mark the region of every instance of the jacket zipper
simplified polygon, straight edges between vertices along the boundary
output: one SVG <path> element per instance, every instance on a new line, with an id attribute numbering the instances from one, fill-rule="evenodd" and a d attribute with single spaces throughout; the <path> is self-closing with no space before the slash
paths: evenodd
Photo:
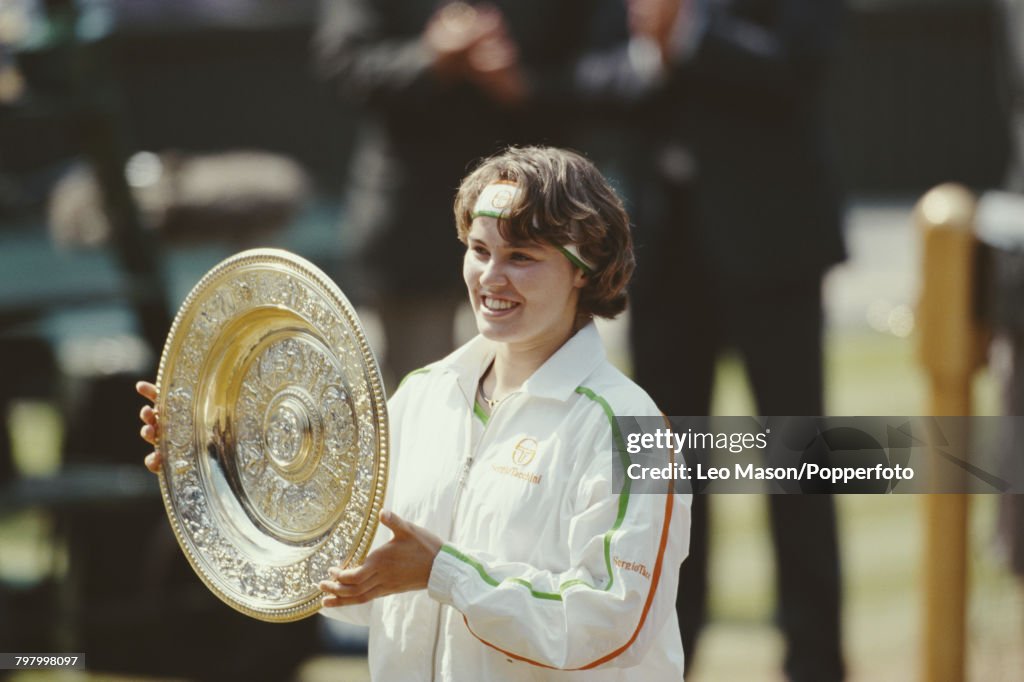
<path id="1" fill-rule="evenodd" d="M 497 411 L 514 393 L 508 396 L 493 408 L 481 434 L 480 438 L 475 447 L 471 447 L 468 455 L 463 464 L 459 477 L 453 500 L 451 521 L 448 536 L 449 540 L 454 534 L 459 502 L 471 468 Z M 437 659 L 440 636 L 442 613 L 442 606 L 439 604 L 435 628 L 435 634 L 432 658 L 432 671 L 431 678 L 432 682 L 436 682 L 437 674 Z M 472 435 L 473 421 L 477 417 L 473 414 L 471 403 L 469 418 L 469 433 L 467 442 L 472 443 Z"/>

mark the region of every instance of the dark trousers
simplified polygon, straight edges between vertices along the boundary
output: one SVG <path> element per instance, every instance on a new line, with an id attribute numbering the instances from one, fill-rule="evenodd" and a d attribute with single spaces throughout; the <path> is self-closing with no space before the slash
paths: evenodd
<path id="1" fill-rule="evenodd" d="M 780 271 L 779 277 L 751 278 L 743 282 L 725 281 L 699 256 L 700 248 L 684 228 L 674 225 L 658 232 L 638 249 L 638 276 L 631 297 L 631 333 L 635 378 L 667 415 L 695 416 L 709 413 L 716 357 L 726 348 L 734 348 L 742 358 L 760 415 L 769 416 L 823 414 L 821 276 L 791 277 Z M 790 680 L 822 682 L 843 679 L 843 667 L 840 640 L 840 578 L 834 503 L 832 495 L 778 495 L 767 495 L 777 570 L 778 620 L 787 644 L 785 671 Z M 688 667 L 693 660 L 696 641 L 706 616 L 708 527 L 707 498 L 699 494 L 693 498 L 690 553 L 681 570 L 677 609 Z M 680 209 L 671 215 L 686 216 Z"/>

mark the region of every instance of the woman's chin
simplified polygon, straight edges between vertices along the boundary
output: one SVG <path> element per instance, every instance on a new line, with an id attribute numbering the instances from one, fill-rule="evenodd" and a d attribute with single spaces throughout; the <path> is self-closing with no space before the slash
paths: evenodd
<path id="1" fill-rule="evenodd" d="M 496 342 L 503 342 L 508 340 L 507 335 L 502 329 L 494 325 L 478 323 L 477 327 L 478 331 L 483 337 Z"/>
<path id="2" fill-rule="evenodd" d="M 489 340 L 497 342 L 508 342 L 514 340 L 515 334 L 510 325 L 504 324 L 499 320 L 492 320 L 482 316 L 476 316 L 476 322 L 477 330 L 483 336 Z"/>

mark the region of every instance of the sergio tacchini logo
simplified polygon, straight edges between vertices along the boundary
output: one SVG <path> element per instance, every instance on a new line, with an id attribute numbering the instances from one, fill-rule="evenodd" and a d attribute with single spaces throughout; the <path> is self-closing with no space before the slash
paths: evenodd
<path id="1" fill-rule="evenodd" d="M 508 207 L 512 203 L 513 194 L 511 189 L 501 189 L 494 194 L 491 200 L 492 207 L 502 210 Z"/>
<path id="2" fill-rule="evenodd" d="M 535 457 L 537 452 L 538 444 L 536 440 L 530 437 L 524 437 L 515 446 L 513 450 L 512 457 L 513 462 L 520 466 L 526 466 L 531 463 Z"/>

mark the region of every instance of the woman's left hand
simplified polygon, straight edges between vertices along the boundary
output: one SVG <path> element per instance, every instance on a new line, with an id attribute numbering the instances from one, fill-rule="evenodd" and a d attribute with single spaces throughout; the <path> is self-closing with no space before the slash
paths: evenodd
<path id="1" fill-rule="evenodd" d="M 348 569 L 333 566 L 329 571 L 330 579 L 321 581 L 318 586 L 325 594 L 322 600 L 323 607 L 336 607 L 363 603 L 375 598 L 403 592 L 426 588 L 434 559 L 442 547 L 441 539 L 429 531 L 402 519 L 392 512 L 386 511 L 380 515 L 380 522 L 394 533 L 394 537 L 387 543 L 371 552 L 361 566 Z"/>

